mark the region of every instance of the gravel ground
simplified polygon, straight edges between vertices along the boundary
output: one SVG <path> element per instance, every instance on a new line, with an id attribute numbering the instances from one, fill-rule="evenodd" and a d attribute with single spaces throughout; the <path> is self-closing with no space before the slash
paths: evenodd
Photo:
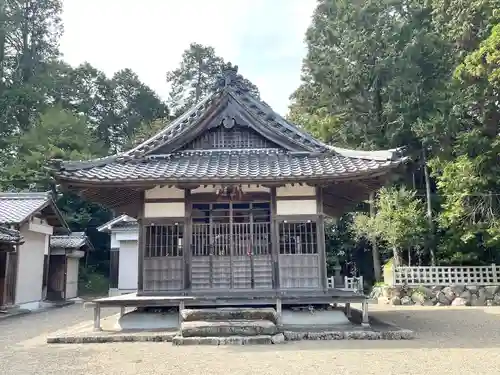
<path id="1" fill-rule="evenodd" d="M 48 334 L 64 327 L 88 324 L 92 314 L 92 310 L 84 310 L 80 304 L 63 308 L 0 321 L 0 374 L 16 375 L 43 374 L 92 375 L 145 374 L 207 375 L 228 373 L 236 375 L 295 374 L 377 375 L 408 374 L 412 375 L 453 374 L 491 375 L 500 373 L 500 307 L 478 308 L 432 308 L 371 306 L 372 314 L 381 319 L 415 331 L 418 339 L 410 341 L 340 341 L 300 342 L 274 346 L 174 347 L 169 343 L 128 343 L 72 345 L 47 345 L 45 341 Z M 103 316 L 117 313 L 116 309 L 103 310 Z"/>

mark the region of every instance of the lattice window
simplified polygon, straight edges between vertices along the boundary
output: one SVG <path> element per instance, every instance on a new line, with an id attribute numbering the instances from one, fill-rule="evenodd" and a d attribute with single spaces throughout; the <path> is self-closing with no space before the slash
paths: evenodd
<path id="1" fill-rule="evenodd" d="M 261 148 L 277 148 L 279 146 L 263 137 L 259 134 L 251 129 L 242 127 L 236 127 L 229 129 L 222 126 L 209 130 L 196 138 L 183 147 L 184 150 L 215 149 L 222 149 L 231 148 L 238 149 Z"/>
<path id="2" fill-rule="evenodd" d="M 318 254 L 317 241 L 317 230 L 315 222 L 283 222 L 279 224 L 279 238 L 280 254 L 288 255 L 295 254 L 299 255 L 306 254 Z"/>
<path id="3" fill-rule="evenodd" d="M 145 227 L 145 258 L 162 257 L 180 257 L 183 253 L 183 235 L 184 229 L 182 224 L 175 223 L 173 224 L 150 225 Z"/>
<path id="4" fill-rule="evenodd" d="M 207 203 L 193 204 L 193 256 L 207 256 L 211 254 L 220 256 L 237 255 L 267 255 L 270 250 L 270 202 L 254 202 L 250 203 Z"/>

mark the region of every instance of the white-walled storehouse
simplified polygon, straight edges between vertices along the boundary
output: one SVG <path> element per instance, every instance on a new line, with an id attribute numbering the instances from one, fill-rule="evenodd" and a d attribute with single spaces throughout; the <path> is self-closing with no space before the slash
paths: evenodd
<path id="1" fill-rule="evenodd" d="M 138 278 L 138 223 L 135 219 L 127 215 L 122 215 L 98 227 L 98 231 L 110 234 L 110 282 L 109 295 L 112 296 L 134 292 L 137 290 Z"/>
<path id="2" fill-rule="evenodd" d="M 93 248 L 84 233 L 72 233 L 55 203 L 53 195 L 49 192 L 32 192 L 4 193 L 0 192 L 0 225 L 5 229 L 19 232 L 20 242 L 9 249 L 8 254 L 0 255 L 0 284 L 3 291 L 0 306 L 4 308 L 15 307 L 24 309 L 35 310 L 43 306 L 42 301 L 57 301 L 77 297 L 78 271 L 79 259 L 84 256 L 84 252 Z"/>
<path id="3" fill-rule="evenodd" d="M 15 273 L 12 297 L 10 301 L 4 301 L 4 306 L 14 305 L 21 308 L 33 310 L 39 308 L 41 302 L 45 299 L 47 290 L 46 285 L 48 270 L 50 236 L 54 233 L 55 228 L 65 234 L 69 234 L 69 229 L 56 205 L 52 195 L 48 192 L 41 193 L 35 192 L 24 192 L 20 193 L 0 193 L 0 224 L 12 229 L 18 230 L 25 241 L 18 248 L 17 252 L 10 253 L 8 267 L 11 273 Z"/>

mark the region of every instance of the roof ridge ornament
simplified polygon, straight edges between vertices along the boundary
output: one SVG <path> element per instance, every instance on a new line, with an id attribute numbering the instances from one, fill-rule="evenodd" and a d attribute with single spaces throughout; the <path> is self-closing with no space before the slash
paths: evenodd
<path id="1" fill-rule="evenodd" d="M 216 81 L 214 89 L 216 90 L 221 89 L 226 90 L 232 88 L 244 92 L 248 92 L 250 91 L 246 84 L 245 85 L 244 79 L 242 75 L 238 74 L 238 65 L 234 65 L 230 62 L 226 64 L 226 65 L 218 79 Z"/>

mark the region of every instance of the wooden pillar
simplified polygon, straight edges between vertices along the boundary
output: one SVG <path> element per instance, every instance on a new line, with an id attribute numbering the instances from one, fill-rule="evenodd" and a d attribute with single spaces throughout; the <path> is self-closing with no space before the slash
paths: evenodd
<path id="1" fill-rule="evenodd" d="M 138 275 L 138 279 L 137 294 L 139 295 L 143 294 L 144 288 L 144 262 L 145 240 L 145 228 L 143 220 L 144 213 L 145 194 L 143 190 L 140 194 L 140 205 L 138 217 L 137 219 L 138 223 Z"/>
<path id="2" fill-rule="evenodd" d="M 323 209 L 323 191 L 321 186 L 317 186 L 316 189 L 317 213 L 316 229 L 317 233 L 317 241 L 319 260 L 320 272 L 319 272 L 321 280 L 320 281 L 320 285 L 326 293 L 328 289 L 327 271 L 326 250 L 326 246 L 325 229 Z"/>
<path id="3" fill-rule="evenodd" d="M 191 290 L 191 268 L 192 260 L 191 262 L 192 252 L 192 212 L 191 191 L 190 189 L 185 189 L 185 217 L 184 224 L 183 247 L 184 271 L 184 290 L 189 291 Z"/>
<path id="4" fill-rule="evenodd" d="M 271 211 L 271 249 L 273 269 L 273 290 L 280 290 L 280 282 L 279 259 L 279 224 L 277 220 L 277 212 L 276 191 L 276 187 L 270 187 L 270 195 L 271 203 L 270 201 Z"/>

